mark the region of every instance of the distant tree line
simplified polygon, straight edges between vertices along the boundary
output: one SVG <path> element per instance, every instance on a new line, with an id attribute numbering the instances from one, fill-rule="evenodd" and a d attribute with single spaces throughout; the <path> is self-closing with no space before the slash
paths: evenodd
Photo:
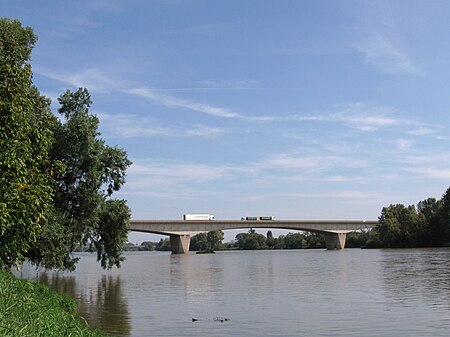
<path id="1" fill-rule="evenodd" d="M 270 230 L 268 231 L 266 236 L 262 234 L 258 233 L 255 230 L 251 229 L 246 233 L 240 233 L 235 236 L 235 245 L 238 249 L 247 250 L 270 249 L 292 249 L 315 248 L 326 248 L 324 236 L 317 233 L 289 233 L 285 235 L 281 235 L 275 238 Z"/>

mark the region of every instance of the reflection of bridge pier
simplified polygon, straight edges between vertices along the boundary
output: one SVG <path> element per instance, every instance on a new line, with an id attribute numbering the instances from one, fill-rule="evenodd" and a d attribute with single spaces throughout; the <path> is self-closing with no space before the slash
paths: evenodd
<path id="1" fill-rule="evenodd" d="M 130 231 L 145 232 L 170 236 L 171 248 L 173 254 L 181 254 L 189 252 L 190 236 L 203 232 L 218 230 L 253 228 L 264 228 L 294 230 L 299 230 L 320 233 L 325 235 L 327 249 L 345 249 L 346 234 L 355 231 L 375 227 L 379 221 L 351 220 L 296 220 L 244 221 L 239 220 L 189 221 L 155 220 L 130 220 Z"/>

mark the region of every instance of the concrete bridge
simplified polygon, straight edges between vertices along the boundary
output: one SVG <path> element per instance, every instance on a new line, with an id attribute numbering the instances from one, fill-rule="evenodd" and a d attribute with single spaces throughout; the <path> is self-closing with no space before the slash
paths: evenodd
<path id="1" fill-rule="evenodd" d="M 344 249 L 347 233 L 363 229 L 368 229 L 376 226 L 379 221 L 353 220 L 262 220 L 254 221 L 230 220 L 195 221 L 191 220 L 175 221 L 173 220 L 130 220 L 130 231 L 143 232 L 166 235 L 170 236 L 171 248 L 173 254 L 189 253 L 190 237 L 199 233 L 219 230 L 253 228 L 262 228 L 299 230 L 320 233 L 325 235 L 327 249 Z"/>

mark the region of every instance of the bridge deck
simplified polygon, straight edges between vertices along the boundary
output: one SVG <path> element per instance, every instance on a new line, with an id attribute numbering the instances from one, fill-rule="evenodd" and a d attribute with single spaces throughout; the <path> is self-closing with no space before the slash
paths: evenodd
<path id="1" fill-rule="evenodd" d="M 191 234 L 216 230 L 238 229 L 247 228 L 265 228 L 301 230 L 317 232 L 322 232 L 347 233 L 352 231 L 371 228 L 377 225 L 379 221 L 373 220 L 276 220 L 243 221 L 241 220 L 221 220 L 207 221 L 203 220 L 199 221 L 183 220 L 131 220 L 130 225 L 130 230 L 135 231 L 146 232 L 169 235 L 172 234 L 189 233 Z"/>

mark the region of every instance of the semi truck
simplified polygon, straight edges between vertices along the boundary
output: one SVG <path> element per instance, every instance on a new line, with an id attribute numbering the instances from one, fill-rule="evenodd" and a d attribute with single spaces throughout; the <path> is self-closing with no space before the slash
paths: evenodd
<path id="1" fill-rule="evenodd" d="M 260 217 L 252 216 L 245 216 L 247 217 L 242 217 L 241 220 L 246 221 L 271 221 L 275 220 L 275 217 L 273 216 L 258 216 Z"/>
<path id="2" fill-rule="evenodd" d="M 184 214 L 183 216 L 183 220 L 188 221 L 210 221 L 215 220 L 215 219 L 214 215 L 210 214 Z"/>

